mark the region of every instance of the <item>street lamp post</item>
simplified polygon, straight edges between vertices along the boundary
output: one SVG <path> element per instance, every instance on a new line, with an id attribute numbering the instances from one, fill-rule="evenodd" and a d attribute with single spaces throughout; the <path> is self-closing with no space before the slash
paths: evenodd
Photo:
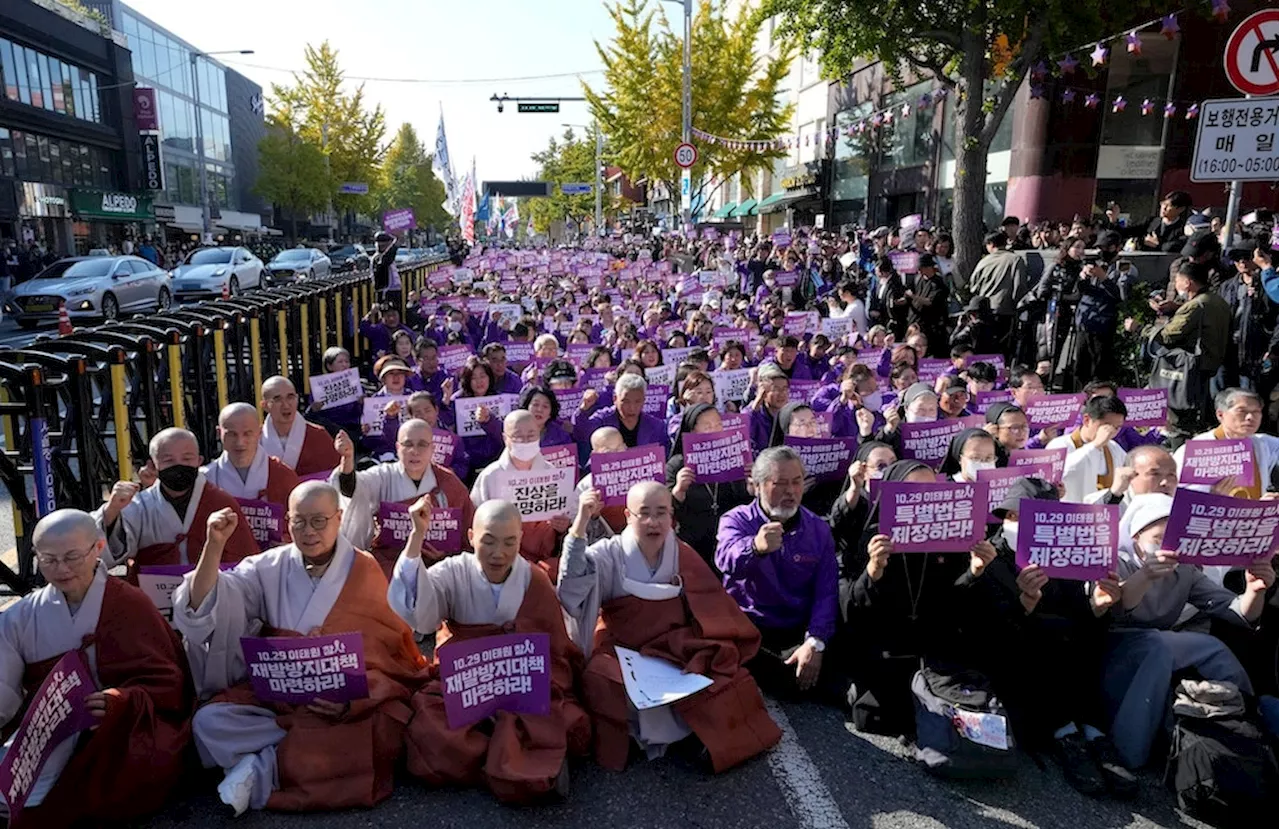
<path id="1" fill-rule="evenodd" d="M 665 0 L 669 2 L 681 2 L 683 9 L 682 89 L 682 106 L 681 143 L 691 143 L 692 96 L 691 81 L 691 37 L 693 0 Z M 681 173 L 681 191 L 680 196 L 682 225 L 689 224 L 691 213 L 691 193 L 692 176 L 690 168 L 684 168 Z"/>
<path id="2" fill-rule="evenodd" d="M 250 55 L 254 54 L 254 50 L 228 50 L 213 52 L 203 52 L 192 50 L 190 54 L 195 112 L 196 139 L 202 216 L 202 243 L 210 243 L 212 235 L 212 227 L 205 154 L 204 150 L 200 90 L 200 81 L 198 69 L 198 58 L 221 54 L 233 54 Z"/>

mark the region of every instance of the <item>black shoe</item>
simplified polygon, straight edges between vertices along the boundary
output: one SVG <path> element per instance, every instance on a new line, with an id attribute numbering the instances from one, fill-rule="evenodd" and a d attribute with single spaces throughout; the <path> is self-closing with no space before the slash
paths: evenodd
<path id="1" fill-rule="evenodd" d="M 1106 736 L 1086 741 L 1088 752 L 1100 770 L 1107 789 L 1115 797 L 1125 799 L 1135 797 L 1138 790 L 1138 778 L 1122 764 L 1110 739 Z"/>
<path id="2" fill-rule="evenodd" d="M 1107 788 L 1101 772 L 1090 753 L 1082 734 L 1076 732 L 1054 741 L 1054 756 L 1061 766 L 1067 782 L 1077 791 L 1088 796 L 1095 796 L 1103 793 Z"/>

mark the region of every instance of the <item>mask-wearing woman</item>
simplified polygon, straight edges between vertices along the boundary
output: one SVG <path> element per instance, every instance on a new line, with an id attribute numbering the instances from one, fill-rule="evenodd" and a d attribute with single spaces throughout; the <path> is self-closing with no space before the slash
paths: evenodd
<path id="1" fill-rule="evenodd" d="M 667 485 L 672 491 L 678 537 L 696 550 L 701 557 L 715 570 L 714 560 L 720 517 L 733 508 L 747 503 L 752 499 L 747 487 L 745 468 L 741 479 L 722 483 L 698 482 L 692 470 L 686 466 L 684 455 L 684 436 L 691 433 L 701 434 L 722 431 L 722 423 L 718 411 L 710 404 L 698 403 L 686 407 L 681 417 L 679 438 L 673 445 L 674 453 L 668 460 L 666 470 Z"/>
<path id="2" fill-rule="evenodd" d="M 997 450 L 995 438 L 985 431 L 977 428 L 969 428 L 961 431 L 951 440 L 947 454 L 938 470 L 940 474 L 950 476 L 955 482 L 976 482 L 979 470 L 997 468 Z"/>

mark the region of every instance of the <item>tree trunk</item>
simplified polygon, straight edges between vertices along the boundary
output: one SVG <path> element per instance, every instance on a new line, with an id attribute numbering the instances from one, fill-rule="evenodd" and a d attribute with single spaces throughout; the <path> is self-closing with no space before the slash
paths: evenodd
<path id="1" fill-rule="evenodd" d="M 956 133 L 956 165 L 952 230 L 955 243 L 955 269 L 967 279 L 983 252 L 983 220 L 989 141 L 983 141 L 983 127 L 985 122 L 983 84 L 986 73 L 984 54 L 985 49 L 980 29 L 966 28 L 962 33 L 962 56 L 955 103 Z"/>

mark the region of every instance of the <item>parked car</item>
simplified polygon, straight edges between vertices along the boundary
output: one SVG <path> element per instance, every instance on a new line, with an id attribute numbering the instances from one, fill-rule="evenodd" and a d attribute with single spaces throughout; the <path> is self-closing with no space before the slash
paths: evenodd
<path id="1" fill-rule="evenodd" d="M 330 250 L 328 254 L 333 270 L 364 270 L 370 267 L 370 257 L 362 248 L 356 245 L 343 245 Z"/>
<path id="2" fill-rule="evenodd" d="M 137 256 L 85 256 L 60 259 L 47 267 L 30 280 L 18 286 L 5 306 L 6 313 L 13 316 L 23 328 L 33 328 L 41 322 L 57 321 L 59 314 L 59 306 L 65 304 L 71 319 L 93 319 L 114 320 L 122 314 L 168 309 L 173 296 L 169 274 L 152 263 Z"/>
<path id="3" fill-rule="evenodd" d="M 319 250 L 308 248 L 294 248 L 280 251 L 267 265 L 267 280 L 270 285 L 288 284 L 298 281 L 326 277 L 333 271 L 329 257 Z"/>
<path id="4" fill-rule="evenodd" d="M 247 249 L 242 247 L 208 247 L 192 251 L 172 272 L 174 296 L 181 301 L 202 299 L 221 296 L 224 285 L 232 297 L 246 290 L 261 287 L 264 264 Z"/>

